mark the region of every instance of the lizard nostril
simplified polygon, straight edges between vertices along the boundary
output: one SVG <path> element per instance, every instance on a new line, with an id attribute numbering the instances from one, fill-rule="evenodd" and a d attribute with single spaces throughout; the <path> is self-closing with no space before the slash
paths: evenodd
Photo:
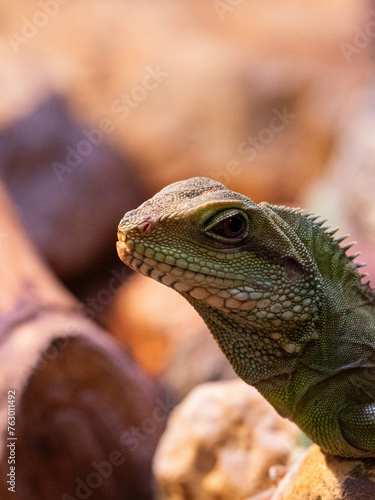
<path id="1" fill-rule="evenodd" d="M 144 233 L 148 231 L 151 227 L 152 226 L 150 222 L 148 222 L 141 224 L 139 227 L 139 231 Z"/>
<path id="2" fill-rule="evenodd" d="M 157 221 L 149 218 L 149 219 L 138 225 L 138 231 L 141 233 L 145 233 L 155 227 L 155 225 Z"/>

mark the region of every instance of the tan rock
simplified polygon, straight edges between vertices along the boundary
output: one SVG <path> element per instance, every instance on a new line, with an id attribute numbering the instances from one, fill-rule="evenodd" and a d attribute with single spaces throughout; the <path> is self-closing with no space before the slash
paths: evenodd
<path id="1" fill-rule="evenodd" d="M 194 389 L 183 402 L 172 413 L 165 432 L 160 441 L 154 459 L 154 471 L 161 500 L 182 500 L 189 498 L 204 500 L 229 500 L 245 498 L 267 489 L 272 483 L 269 474 L 270 467 L 276 464 L 288 464 L 295 438 L 299 431 L 295 425 L 279 416 L 257 391 L 240 380 L 204 384 Z"/>
<path id="2" fill-rule="evenodd" d="M 375 496 L 375 459 L 346 459 L 325 454 L 317 445 L 313 445 L 307 451 L 293 466 L 281 482 L 276 492 L 272 497 L 273 500 L 373 500 Z"/>

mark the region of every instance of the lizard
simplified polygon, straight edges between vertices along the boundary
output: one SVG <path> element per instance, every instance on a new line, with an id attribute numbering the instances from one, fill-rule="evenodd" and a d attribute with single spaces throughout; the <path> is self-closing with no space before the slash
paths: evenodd
<path id="1" fill-rule="evenodd" d="M 342 247 L 342 242 L 348 235 L 335 239 L 336 229 L 326 227 L 319 217 L 301 210 L 262 202 L 257 204 L 244 195 L 230 190 L 220 183 L 205 177 L 195 177 L 170 184 L 137 208 L 125 214 L 118 226 L 117 252 L 121 260 L 132 269 L 178 291 L 199 313 L 239 377 L 256 388 L 267 399 L 280 415 L 294 421 L 306 435 L 327 453 L 348 458 L 375 457 L 375 294 L 369 282 L 364 283 L 358 268 L 364 265 L 353 262 L 358 254 L 348 255 L 351 244 Z"/>

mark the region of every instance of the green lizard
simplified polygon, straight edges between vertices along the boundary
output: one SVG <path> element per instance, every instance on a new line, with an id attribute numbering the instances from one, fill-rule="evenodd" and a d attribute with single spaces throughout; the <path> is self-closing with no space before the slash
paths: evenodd
<path id="1" fill-rule="evenodd" d="M 186 298 L 202 317 L 236 372 L 244 381 L 256 387 L 281 415 L 292 420 L 316 443 L 329 453 L 345 457 L 375 457 L 375 294 L 368 284 L 363 284 L 353 259 L 340 244 L 344 238 L 333 239 L 334 230 L 328 230 L 316 217 L 297 210 L 263 203 L 258 204 L 210 179 L 198 177 L 169 185 L 139 207 L 127 213 L 119 224 L 117 248 L 120 258 L 131 268 L 176 290 Z"/>

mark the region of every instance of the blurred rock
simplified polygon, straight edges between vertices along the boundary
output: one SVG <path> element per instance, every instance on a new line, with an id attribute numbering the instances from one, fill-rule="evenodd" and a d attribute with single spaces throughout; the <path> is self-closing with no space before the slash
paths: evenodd
<path id="1" fill-rule="evenodd" d="M 317 445 L 313 445 L 308 450 L 293 466 L 281 482 L 272 500 L 371 500 L 375 498 L 375 459 L 346 459 L 325 454 Z"/>
<path id="2" fill-rule="evenodd" d="M 342 244 L 344 245 L 354 240 L 359 243 L 351 249 L 351 253 L 362 252 L 355 262 L 364 262 L 368 265 L 361 272 L 368 272 L 371 278 L 375 278 L 375 256 L 374 252 L 375 238 L 375 200 L 374 196 L 375 188 L 375 85 L 354 94 L 343 109 L 337 127 L 337 146 L 327 169 L 327 173 L 301 194 L 301 205 L 309 210 L 321 213 L 328 219 L 328 223 L 333 226 L 340 226 L 339 236 L 350 233 L 350 239 Z"/>
<path id="3" fill-rule="evenodd" d="M 295 439 L 299 431 L 295 425 L 279 416 L 276 412 L 255 389 L 238 380 L 205 384 L 194 389 L 189 395 L 172 413 L 165 432 L 160 441 L 154 459 L 154 472 L 156 479 L 158 492 L 160 500 L 182 500 L 188 498 L 203 500 L 231 500 L 254 495 L 268 488 L 272 483 L 268 472 L 271 466 L 288 464 L 294 447 Z"/>
<path id="4" fill-rule="evenodd" d="M 138 205 L 143 199 L 143 190 L 137 178 L 133 166 L 112 147 L 107 144 L 112 125 L 104 120 L 94 126 L 77 123 L 62 97 L 52 96 L 38 106 L 35 110 L 0 133 L 0 175 L 20 213 L 24 224 L 34 244 L 59 276 L 67 282 L 79 282 L 82 276 L 92 271 L 99 263 L 111 268 L 114 264 L 115 253 L 113 249 L 117 225 L 124 212 Z"/>
<path id="5" fill-rule="evenodd" d="M 0 499 L 5 500 L 70 500 L 75 499 L 152 500 L 151 461 L 159 437 L 164 427 L 171 405 L 158 384 L 143 374 L 132 358 L 97 325 L 79 313 L 80 305 L 42 262 L 29 240 L 0 182 L 0 367 Z M 7 482 L 15 471 L 15 489 Z"/>
<path id="6" fill-rule="evenodd" d="M 0 385 L 3 402 L 7 401 L 6 390 L 14 390 L 16 406 L 15 444 L 16 470 L 16 494 L 7 491 L 8 449 L 4 450 L 0 468 L 1 475 L 0 494 L 2 499 L 33 500 L 68 500 L 80 498 L 123 500 L 152 500 L 151 461 L 157 443 L 166 421 L 170 407 L 162 392 L 140 372 L 129 357 L 122 353 L 93 326 L 69 315 L 44 314 L 40 320 L 30 322 L 12 331 L 16 339 L 5 343 L 0 353 L 3 373 L 7 383 Z M 39 353 L 39 360 L 33 363 L 38 345 L 29 337 L 34 334 L 45 338 Z M 24 377 L 20 384 L 16 373 L 21 371 Z M 49 342 L 47 335 L 55 331 Z"/>
<path id="7" fill-rule="evenodd" d="M 235 375 L 229 363 L 217 345 L 203 321 L 191 306 L 176 292 L 142 275 L 136 275 L 117 293 L 105 322 L 107 327 L 133 354 L 135 358 L 145 371 L 158 377 L 172 392 L 175 398 L 179 401 L 197 384 L 208 381 L 231 378 Z"/>
<path id="8" fill-rule="evenodd" d="M 294 199 L 299 190 L 310 183 L 322 173 L 334 142 L 336 120 L 346 99 L 370 77 L 370 50 L 361 50 L 348 65 L 339 43 L 353 40 L 353 27 L 368 22 L 365 4 L 361 1 L 355 6 L 342 0 L 333 6 L 309 1 L 307 6 L 292 0 L 282 4 L 274 0 L 268 4 L 258 1 L 231 7 L 226 2 L 204 4 L 192 2 L 154 4 L 151 8 L 154 15 L 145 18 L 145 3 L 129 11 L 135 24 L 124 36 L 129 41 L 135 38 L 137 22 L 145 36 L 129 50 L 138 56 L 135 65 L 117 64 L 117 72 L 108 81 L 106 110 L 118 123 L 115 134 L 131 137 L 132 152 L 139 158 L 142 177 L 156 190 L 173 181 L 197 175 L 207 175 L 228 184 L 230 188 L 244 192 L 257 201 L 262 199 L 283 202 Z M 131 107 L 125 103 L 126 98 L 135 94 L 150 66 L 160 68 L 162 75 L 152 91 Z M 112 58 L 116 60 L 124 58 L 123 44 L 113 48 Z M 215 4 L 227 4 L 225 15 L 221 19 Z M 76 103 L 81 107 L 88 104 L 77 95 Z M 161 18 L 165 27 L 162 33 L 159 27 Z M 90 89 L 92 98 L 96 93 L 93 84 Z M 275 118 L 275 112 L 284 118 Z"/>
<path id="9" fill-rule="evenodd" d="M 35 35 L 18 43 L 10 41 L 12 35 L 22 37 L 26 17 L 31 23 L 40 8 L 24 0 L 13 0 L 2 12 L 2 24 L 9 37 L 6 44 L 13 57 L 2 57 L 6 64 L 0 71 L 7 82 L 8 66 L 13 68 L 15 51 L 20 67 L 30 61 L 54 85 L 65 89 L 75 110 L 95 124 L 105 117 L 115 124 L 112 136 L 119 148 L 136 158 L 144 185 L 153 192 L 173 181 L 196 175 L 206 175 L 226 182 L 230 188 L 244 192 L 256 201 L 289 202 L 322 173 L 334 145 L 337 120 L 343 105 L 352 94 L 373 76 L 372 37 L 366 35 L 358 47 L 358 33 L 371 27 L 371 4 L 366 0 L 325 2 L 289 0 L 281 3 L 277 0 L 244 2 L 215 1 L 211 2 L 181 1 L 97 2 L 90 7 L 90 18 L 86 17 L 87 3 L 81 0 L 58 6 L 58 16 L 52 17 L 42 29 L 35 29 Z M 19 109 L 20 95 L 9 89 L 6 109 Z M 274 121 L 275 109 L 289 119 Z"/>

